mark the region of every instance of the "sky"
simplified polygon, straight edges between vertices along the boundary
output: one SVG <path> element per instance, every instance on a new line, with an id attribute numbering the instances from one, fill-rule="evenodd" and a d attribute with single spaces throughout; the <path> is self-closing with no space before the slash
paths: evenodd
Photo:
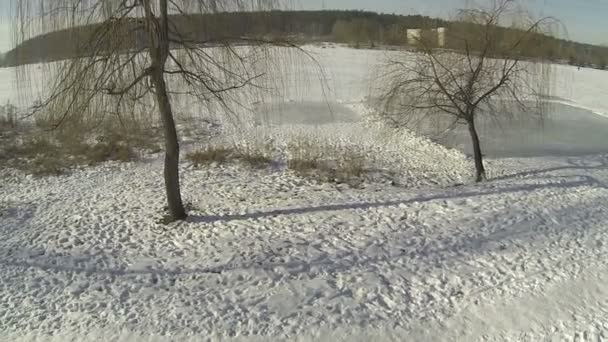
<path id="1" fill-rule="evenodd" d="M 552 16 L 560 20 L 568 31 L 559 35 L 572 40 L 595 44 L 608 44 L 608 0 L 521 0 L 536 17 Z M 406 14 L 421 14 L 436 17 L 449 18 L 456 9 L 465 7 L 467 3 L 483 3 L 485 0 L 296 0 L 295 7 L 303 9 L 348 9 L 371 10 L 376 12 Z M 0 52 L 9 50 L 12 46 L 9 13 L 10 0 L 0 0 Z"/>
<path id="2" fill-rule="evenodd" d="M 9 0 L 0 0 L 0 53 L 5 52 L 12 47 L 12 42 L 10 33 L 11 29 L 10 19 L 8 14 L 9 12 Z"/>

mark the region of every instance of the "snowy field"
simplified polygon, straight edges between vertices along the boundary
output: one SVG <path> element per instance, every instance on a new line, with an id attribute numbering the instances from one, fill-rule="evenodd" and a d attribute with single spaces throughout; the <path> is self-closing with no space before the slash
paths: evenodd
<path id="1" fill-rule="evenodd" d="M 167 226 L 158 223 L 165 203 L 162 182 L 162 160 L 160 154 L 136 163 L 108 163 L 57 177 L 33 178 L 5 168 L 0 174 L 0 341 L 492 341 L 608 341 L 608 143 L 605 154 L 489 159 L 491 181 L 478 185 L 471 182 L 472 161 L 463 154 L 406 131 L 392 135 L 366 120 L 370 110 L 362 103 L 369 92 L 369 82 L 386 51 L 310 47 L 327 73 L 328 92 L 314 86 L 315 75 L 305 80 L 290 104 L 261 109 L 271 114 L 261 118 L 261 126 L 230 138 L 247 140 L 260 139 L 286 143 L 292 136 L 307 135 L 354 149 L 369 158 L 379 170 L 399 170 L 393 183 L 371 178 L 358 188 L 313 182 L 276 167 L 256 171 L 235 164 L 198 169 L 184 162 L 181 167 L 184 198 L 194 208 L 188 221 Z M 588 110 L 599 118 L 608 113 L 608 72 L 558 66 L 554 94 L 563 103 Z M 0 103 L 19 97 L 9 69 L 0 69 Z M 321 115 L 323 103 L 333 109 Z"/>

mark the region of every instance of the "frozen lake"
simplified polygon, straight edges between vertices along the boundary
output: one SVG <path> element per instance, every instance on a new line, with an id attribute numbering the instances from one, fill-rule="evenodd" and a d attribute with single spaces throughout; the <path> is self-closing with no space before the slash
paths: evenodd
<path id="1" fill-rule="evenodd" d="M 546 117 L 541 121 L 531 118 L 523 120 L 503 120 L 496 122 L 486 119 L 481 121 L 477 124 L 482 141 L 482 152 L 488 157 L 522 157 L 545 156 L 571 156 L 604 153 L 608 152 L 608 118 L 577 107 L 555 103 L 550 105 Z M 466 126 L 460 125 L 454 131 L 438 135 L 428 135 L 434 140 L 450 147 L 456 148 L 471 156 L 472 152 L 471 139 Z"/>
<path id="2" fill-rule="evenodd" d="M 604 153 L 608 152 L 608 118 L 577 107 L 556 103 L 552 103 L 542 121 L 534 117 L 524 117 L 520 119 L 503 119 L 498 121 L 480 116 L 477 124 L 482 141 L 482 149 L 485 156 L 496 157 L 571 156 Z M 287 103 L 266 104 L 259 106 L 256 111 L 256 123 L 260 125 L 283 125 L 296 124 L 319 125 L 335 123 L 355 122 L 361 120 L 359 114 L 339 103 L 307 102 L 291 102 Z M 447 122 L 434 125 L 427 122 L 412 125 L 411 129 L 427 136 L 433 140 L 449 147 L 458 149 L 471 156 L 472 151 L 469 133 L 466 125 L 460 125 L 450 132 L 438 134 L 446 128 Z"/>
<path id="3" fill-rule="evenodd" d="M 297 102 L 275 103 L 264 104 L 257 107 L 255 115 L 256 124 L 261 125 L 278 125 L 293 124 L 320 125 L 334 123 L 342 123 L 355 122 L 361 119 L 358 113 L 343 105 L 338 103 L 302 101 Z"/>

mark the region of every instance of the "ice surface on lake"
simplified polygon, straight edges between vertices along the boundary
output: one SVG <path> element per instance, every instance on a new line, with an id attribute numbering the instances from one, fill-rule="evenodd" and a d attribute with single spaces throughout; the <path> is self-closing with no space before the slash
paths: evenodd
<path id="1" fill-rule="evenodd" d="M 484 155 L 491 157 L 520 157 L 543 156 L 572 156 L 599 153 L 603 153 L 607 150 L 608 142 L 608 118 L 595 114 L 588 110 L 559 103 L 552 103 L 542 119 L 532 116 L 515 119 L 509 119 L 504 115 L 497 118 L 480 115 L 477 124 L 482 143 L 482 151 Z M 446 118 L 441 124 L 437 125 L 427 121 L 422 123 L 416 122 L 413 129 L 428 136 L 432 139 L 449 147 L 457 148 L 467 154 L 472 155 L 471 139 L 466 125 L 458 125 L 454 130 L 447 132 L 442 132 L 452 122 L 450 118 Z"/>

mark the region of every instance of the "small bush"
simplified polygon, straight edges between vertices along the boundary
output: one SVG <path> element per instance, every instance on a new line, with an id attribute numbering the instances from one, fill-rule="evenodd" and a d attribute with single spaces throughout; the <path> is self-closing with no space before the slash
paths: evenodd
<path id="1" fill-rule="evenodd" d="M 59 153 L 58 146 L 49 139 L 43 136 L 33 138 L 24 140 L 22 144 L 17 146 L 14 151 L 19 157 L 32 158 L 42 155 L 48 157 L 57 156 Z"/>
<path id="2" fill-rule="evenodd" d="M 45 176 L 58 175 L 62 174 L 64 170 L 67 166 L 65 161 L 61 157 L 58 146 L 49 139 L 43 136 L 39 136 L 31 139 L 26 139 L 20 144 L 15 145 L 8 149 L 9 164 L 25 171 L 35 176 Z"/>
<path id="3" fill-rule="evenodd" d="M 73 157 L 75 163 L 86 164 L 90 166 L 96 165 L 108 161 L 117 161 L 128 162 L 136 159 L 136 155 L 132 148 L 122 139 L 118 135 L 107 138 L 92 144 L 88 141 L 85 136 L 74 135 L 73 139 L 68 139 L 66 132 L 60 131 L 57 135 L 57 139 L 60 144 L 61 151 L 68 155 Z"/>
<path id="4" fill-rule="evenodd" d="M 288 151 L 290 156 L 287 161 L 287 168 L 297 173 L 302 176 L 315 179 L 319 181 L 340 184 L 345 183 L 355 187 L 360 184 L 365 172 L 365 158 L 357 153 L 356 151 L 326 143 L 302 139 L 292 141 L 288 146 Z"/>
<path id="5" fill-rule="evenodd" d="M 16 122 L 13 117 L 7 116 L 9 117 L 1 116 L 0 117 L 0 129 L 5 129 L 12 128 L 16 127 Z"/>
<path id="6" fill-rule="evenodd" d="M 598 64 L 597 65 L 600 70 L 606 70 L 608 63 L 608 57 L 602 57 L 598 62 Z"/>
<path id="7" fill-rule="evenodd" d="M 239 161 L 253 168 L 263 168 L 272 163 L 272 159 L 269 153 L 263 149 L 260 149 L 251 147 L 235 146 L 231 148 L 212 146 L 207 147 L 207 148 L 190 153 L 186 155 L 186 160 L 187 160 L 197 167 L 210 165 L 214 163 L 219 164 L 223 164 L 235 161 Z"/>
<path id="8" fill-rule="evenodd" d="M 320 165 L 318 161 L 316 160 L 305 159 L 293 158 L 295 159 L 290 159 L 287 161 L 287 165 L 288 169 L 298 172 L 304 173 L 309 172 L 316 169 L 319 169 Z"/>
<path id="9" fill-rule="evenodd" d="M 186 160 L 190 161 L 193 165 L 198 166 L 212 165 L 213 163 L 222 164 L 227 162 L 233 153 L 232 149 L 228 149 L 223 147 L 207 147 L 207 148 L 190 153 L 186 155 Z"/>
<path id="10" fill-rule="evenodd" d="M 56 157 L 50 156 L 40 156 L 33 160 L 26 170 L 31 174 L 38 177 L 53 176 L 57 176 L 63 174 L 66 166 L 64 161 Z"/>
<path id="11" fill-rule="evenodd" d="M 327 168 L 324 162 L 324 153 L 327 153 L 327 145 L 318 141 L 312 141 L 311 139 L 304 137 L 299 137 L 288 143 L 287 150 L 289 156 L 287 162 L 288 169 L 292 170 L 302 175 L 310 175 L 310 173 L 316 170 Z"/>
<path id="12" fill-rule="evenodd" d="M 55 175 L 62 174 L 65 165 L 60 161 L 60 154 L 57 146 L 50 140 L 43 136 L 27 139 L 19 143 L 17 137 L 0 148 L 0 164 L 6 165 L 20 169 L 26 172 L 38 176 Z"/>
<path id="13" fill-rule="evenodd" d="M 267 140 L 263 137 L 255 137 L 244 143 L 234 143 L 233 148 L 235 152 L 235 158 L 248 166 L 255 168 L 264 168 L 272 163 L 272 156 L 274 148 L 272 140 Z"/>
<path id="14" fill-rule="evenodd" d="M 123 127 L 114 125 L 112 126 L 105 126 L 103 129 L 102 134 L 97 137 L 97 142 L 107 143 L 117 145 L 125 145 L 137 149 L 157 153 L 161 151 L 159 145 L 160 139 L 156 137 L 162 136 L 162 134 L 151 128 L 149 132 L 145 132 L 140 128 L 127 130 Z"/>
<path id="15" fill-rule="evenodd" d="M 365 171 L 365 158 L 358 154 L 348 150 L 348 153 L 343 154 L 339 161 L 339 164 L 337 169 L 339 175 L 347 179 L 351 179 L 355 177 L 360 177 L 364 175 Z"/>
<path id="16" fill-rule="evenodd" d="M 259 153 L 241 154 L 239 153 L 237 156 L 238 160 L 239 160 L 251 167 L 256 168 L 263 168 L 267 166 L 272 163 L 272 159 L 264 154 L 265 153 L 257 152 Z"/>
<path id="17" fill-rule="evenodd" d="M 110 143 L 99 143 L 87 147 L 83 155 L 86 161 L 89 165 L 93 165 L 108 161 L 116 161 L 127 162 L 135 159 L 135 154 L 131 148 L 124 144 Z"/>
<path id="18" fill-rule="evenodd" d="M 15 141 L 9 146 L 4 146 L 0 151 L 0 162 L 37 176 L 58 175 L 69 169 L 79 165 L 95 165 L 107 161 L 119 161 L 126 162 L 134 160 L 136 156 L 132 149 L 123 143 L 111 142 L 98 143 L 91 145 L 76 137 L 71 141 L 63 136 L 60 142 L 56 134 L 51 135 L 40 133 L 40 135 L 33 138 L 27 138 L 20 143 Z"/>
<path id="19" fill-rule="evenodd" d="M 319 163 L 324 157 L 324 155 L 327 151 L 327 144 L 317 141 L 312 141 L 311 139 L 304 137 L 298 137 L 289 142 L 287 146 L 288 160 L 287 164 L 289 169 L 298 170 L 298 169 L 307 170 L 317 168 Z"/>
<path id="20" fill-rule="evenodd" d="M 5 104 L 0 106 L 0 128 L 15 128 L 17 123 L 17 107 L 9 102 Z"/>

